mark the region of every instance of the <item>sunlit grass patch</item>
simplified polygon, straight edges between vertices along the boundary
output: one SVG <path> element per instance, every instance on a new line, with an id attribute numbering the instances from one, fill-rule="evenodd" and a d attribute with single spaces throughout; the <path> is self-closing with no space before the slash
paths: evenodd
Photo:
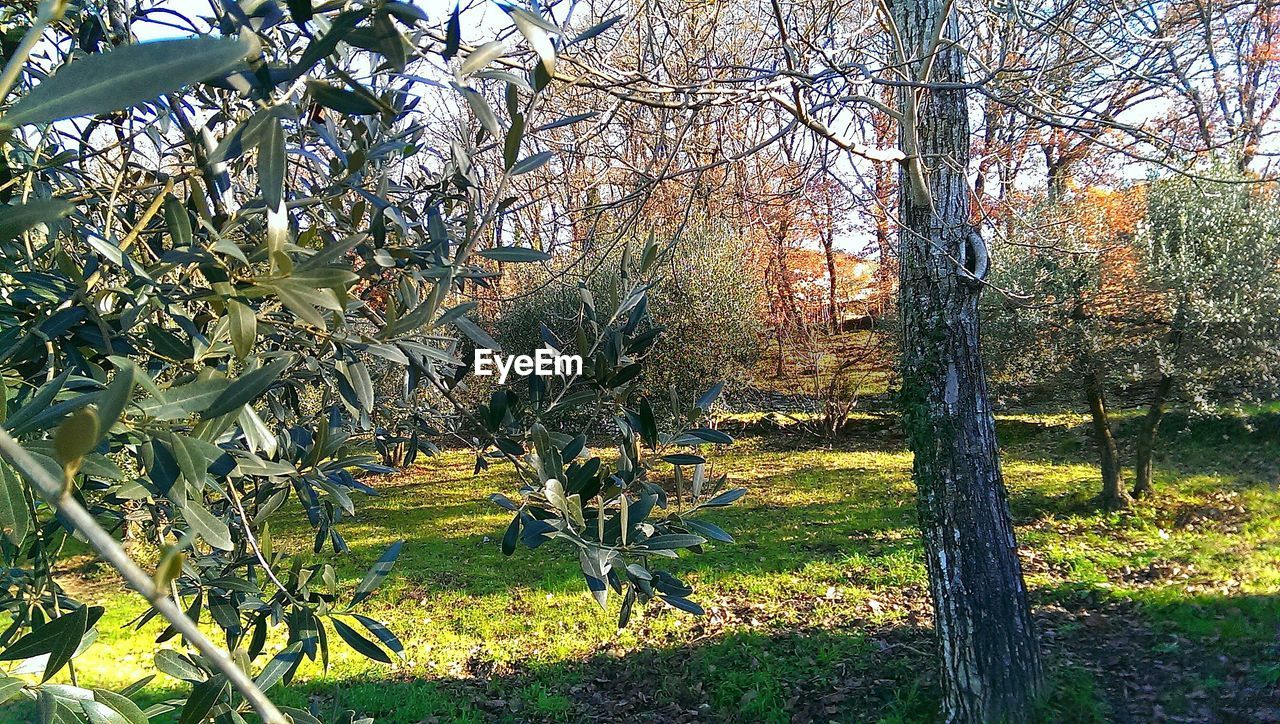
<path id="1" fill-rule="evenodd" d="M 798 711 L 840 719 L 853 706 L 889 721 L 921 721 L 936 707 L 923 555 L 915 528 L 916 505 L 909 456 L 898 442 L 805 449 L 750 437 L 712 458 L 712 465 L 751 492 L 740 504 L 711 516 L 737 540 L 673 562 L 671 569 L 693 584 L 708 613 L 703 619 L 654 605 L 619 632 L 616 599 L 603 611 L 587 596 L 573 552 L 556 544 L 504 558 L 497 545 L 508 515 L 485 499 L 493 491 L 513 492 L 514 480 L 502 469 L 471 476 L 469 456 L 449 452 L 393 477 L 372 480 L 382 495 L 360 501 L 357 514 L 343 529 L 353 553 L 336 562 L 340 588 L 351 591 L 372 561 L 394 540 L 406 540 L 396 571 L 364 612 L 389 624 L 405 644 L 406 657 L 390 667 L 368 661 L 333 639 L 329 669 L 308 661 L 292 687 L 274 692 L 284 703 L 336 713 L 343 706 L 394 721 L 483 721 L 506 718 L 554 721 L 577 718 L 584 700 L 608 679 L 621 687 L 648 666 L 660 670 L 651 684 L 682 711 L 760 721 L 786 721 Z M 1120 601 L 1135 606 L 1161 643 L 1177 653 L 1199 641 L 1226 642 L 1240 652 L 1257 652 L 1274 639 L 1280 614 L 1280 493 L 1264 480 L 1269 473 L 1258 441 L 1236 440 L 1229 446 L 1173 437 L 1156 471 L 1159 499 L 1121 512 L 1100 512 L 1093 504 L 1098 477 L 1077 429 L 1056 423 L 1026 426 L 1004 449 L 1004 468 L 1029 583 L 1038 602 Z M 123 625 L 144 606 L 99 571 L 82 587 L 94 597 L 111 600 L 98 644 L 75 664 L 81 682 L 117 688 L 151 672 L 158 622 L 135 631 Z M 1079 710 L 1085 719 L 1105 718 L 1107 704 L 1092 673 L 1069 668 L 1055 671 L 1051 711 Z M 312 534 L 301 517 L 276 534 L 277 545 L 307 552 Z M 161 675 L 149 688 L 156 700 L 181 686 Z M 1075 623 L 1063 622 L 1061 635 L 1088 636 Z M 1225 675 L 1206 664 L 1208 678 Z"/>

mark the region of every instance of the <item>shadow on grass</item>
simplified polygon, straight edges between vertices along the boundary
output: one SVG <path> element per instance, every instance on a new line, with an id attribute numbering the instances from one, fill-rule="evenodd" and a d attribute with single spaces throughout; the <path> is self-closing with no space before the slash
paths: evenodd
<path id="1" fill-rule="evenodd" d="M 705 517 L 731 532 L 738 543 L 711 547 L 706 555 L 688 557 L 672 564 L 673 573 L 692 570 L 708 575 L 780 574 L 815 565 L 842 566 L 850 562 L 909 557 L 917 550 L 915 501 L 907 470 L 901 468 L 901 451 L 890 444 L 882 446 L 898 458 L 876 459 L 872 468 L 865 457 L 834 466 L 804 465 L 748 480 L 749 495 L 740 506 L 710 512 Z M 503 488 L 498 476 L 475 478 L 439 467 L 422 471 L 423 482 L 393 481 L 383 497 L 363 501 L 359 518 L 346 528 L 353 555 L 339 563 L 348 574 L 357 575 L 395 538 L 407 539 L 397 573 L 412 587 L 489 595 L 523 585 L 564 592 L 581 586 L 581 576 L 570 550 L 553 542 L 536 552 L 521 548 L 513 559 L 502 558 L 497 545 L 507 521 L 504 513 L 483 498 L 488 491 Z M 1005 454 L 1012 514 L 1020 526 L 1099 514 L 1096 499 L 1098 483 L 1086 455 L 1061 455 L 1062 440 L 1085 435 L 1074 428 L 1002 419 L 1004 433 L 1016 438 Z M 1263 452 L 1258 443 L 1245 441 L 1245 448 L 1216 439 L 1203 443 L 1204 450 L 1171 445 L 1174 460 L 1161 460 L 1156 479 L 1183 482 L 1197 474 L 1201 479 L 1185 491 L 1195 494 L 1217 488 L 1245 488 L 1255 484 L 1259 476 L 1245 463 L 1239 477 L 1227 473 L 1204 479 L 1206 468 L 1226 468 L 1229 460 Z M 753 463 L 769 472 L 780 463 L 777 452 L 762 444 L 737 462 L 751 475 Z M 1065 470 L 1062 459 L 1080 459 L 1081 469 Z M 1095 522 L 1103 528 L 1124 524 L 1098 517 Z M 299 526 L 300 538 L 310 534 Z"/>
<path id="2" fill-rule="evenodd" d="M 929 721 L 933 718 L 938 698 L 933 671 L 931 630 L 905 626 L 833 630 L 737 631 L 684 646 L 640 649 L 622 654 L 607 650 L 583 661 L 523 666 L 499 672 L 476 671 L 470 678 L 453 680 L 316 682 L 282 692 L 283 704 L 309 705 L 322 719 L 331 720 L 347 709 L 374 716 L 378 722 L 463 721 L 632 721 L 655 722 Z"/>
<path id="3" fill-rule="evenodd" d="M 1105 587 L 1068 583 L 1038 589 L 1036 595 L 1039 602 L 1089 609 L 1114 608 L 1130 608 L 1141 612 L 1143 618 L 1154 630 L 1167 635 L 1174 646 L 1179 639 L 1197 639 L 1233 647 L 1252 647 L 1259 651 L 1269 648 L 1280 651 L 1280 593 L 1229 593 L 1189 592 L 1184 585 L 1156 582 L 1129 588 Z"/>
<path id="4" fill-rule="evenodd" d="M 1280 414 L 1269 412 L 1246 414 L 1191 415 L 1177 410 L 1166 413 L 1155 453 L 1155 479 L 1157 499 L 1175 484 L 1184 489 L 1187 480 L 1202 488 L 1243 490 L 1261 486 L 1280 486 L 1280 459 L 1273 454 L 1280 439 Z M 1017 524 L 1043 520 L 1099 513 L 1100 470 L 1088 417 L 1062 411 L 1040 417 L 1006 416 L 997 417 L 997 433 L 1006 463 L 1052 466 L 1072 465 L 1081 468 L 1052 486 L 1035 480 L 1011 487 L 1011 504 Z M 897 418 L 891 416 L 866 416 L 852 420 L 845 434 L 831 441 L 792 432 L 758 437 L 762 449 L 782 453 L 814 449 L 814 445 L 833 450 L 904 454 L 905 445 Z M 1122 410 L 1115 416 L 1126 484 L 1132 484 L 1133 443 L 1140 423 L 1142 410 Z"/>
<path id="5" fill-rule="evenodd" d="M 708 545 L 701 555 L 683 556 L 667 565 L 673 573 L 696 571 L 705 576 L 752 576 L 793 573 L 807 566 L 859 564 L 870 567 L 877 561 L 893 561 L 886 569 L 900 567 L 903 558 L 914 558 L 919 548 L 915 525 L 914 500 L 870 509 L 841 502 L 796 506 L 747 506 L 713 511 L 704 517 L 731 532 L 736 543 Z M 473 595 L 499 594 L 514 585 L 534 585 L 554 592 L 582 587 L 584 579 L 573 548 L 553 540 L 534 551 L 521 546 L 511 558 L 500 555 L 500 538 L 505 521 L 485 533 L 441 536 L 432 528 L 433 510 L 426 506 L 397 521 L 396 534 L 409 533 L 395 573 L 409 585 L 433 590 L 448 589 Z M 352 556 L 339 562 L 358 570 L 381 553 L 384 545 L 352 542 Z"/>
<path id="6" fill-rule="evenodd" d="M 1189 593 L 1180 586 L 1169 585 L 1132 589 L 1105 588 L 1067 583 L 1035 591 L 1041 639 L 1060 663 L 1054 707 L 1065 713 L 1090 708 L 1106 721 L 1145 722 L 1167 715 L 1181 721 L 1275 721 L 1280 704 L 1280 594 L 1231 594 Z M 1089 698 L 1081 695 L 1080 684 L 1090 682 L 1095 694 Z M 1072 666 L 1060 666 L 1068 658 Z"/>
<path id="7" fill-rule="evenodd" d="M 624 651 L 606 643 L 584 660 L 499 666 L 476 657 L 456 678 L 413 679 L 367 675 L 315 680 L 272 691 L 276 703 L 309 710 L 324 722 L 336 722 L 347 709 L 382 722 L 584 722 L 607 721 L 668 722 L 936 722 L 939 696 L 932 628 L 899 622 L 877 623 L 856 619 L 837 627 L 798 627 L 767 621 L 752 629 L 709 626 L 691 638 Z M 1185 721 L 1262 721 L 1280 705 L 1280 673 L 1275 666 L 1280 619 L 1280 594 L 1133 597 L 1104 589 L 1064 584 L 1035 590 L 1036 616 L 1045 656 L 1048 692 L 1034 720 L 1042 722 L 1147 722 L 1169 717 Z M 25 721 L 32 707 L 0 706 L 0 721 Z M 143 704 L 163 700 L 167 693 L 150 689 Z"/>
<path id="8" fill-rule="evenodd" d="M 1273 450 L 1280 441 L 1280 413 L 1192 415 L 1175 409 L 1165 415 L 1159 429 L 1155 452 L 1155 463 L 1173 474 L 1184 475 L 1202 472 L 1206 458 L 1218 458 L 1214 461 L 1230 470 L 1242 469 L 1250 462 L 1237 455 L 1221 456 L 1224 447 L 1249 453 Z M 1054 424 L 1034 419 L 1009 418 L 997 420 L 997 432 L 1003 449 L 1016 454 L 1027 454 L 1058 462 L 1076 463 L 1097 467 L 1099 463 L 1090 421 L 1085 416 L 1075 423 L 1062 422 Z M 1133 463 L 1133 446 L 1142 423 L 1140 410 L 1125 410 L 1114 416 L 1113 423 L 1122 461 L 1127 467 Z"/>
<path id="9" fill-rule="evenodd" d="M 843 628 L 736 630 L 675 647 L 650 647 L 623 653 L 607 648 L 583 661 L 525 665 L 496 670 L 477 662 L 468 678 L 402 681 L 369 679 L 311 683 L 279 693 L 285 704 L 310 707 L 326 721 L 349 709 L 389 722 L 488 721 L 809 722 L 935 722 L 939 696 L 932 629 L 926 627 L 858 622 Z M 1280 597 L 1269 595 L 1220 596 L 1200 595 L 1164 603 L 1117 598 L 1099 589 L 1085 591 L 1068 587 L 1037 591 L 1037 616 L 1047 667 L 1047 693 L 1035 719 L 1044 722 L 1148 722 L 1169 714 L 1197 721 L 1258 721 L 1280 703 L 1274 660 Z M 1236 629 L 1251 645 L 1225 648 L 1223 631 Z"/>

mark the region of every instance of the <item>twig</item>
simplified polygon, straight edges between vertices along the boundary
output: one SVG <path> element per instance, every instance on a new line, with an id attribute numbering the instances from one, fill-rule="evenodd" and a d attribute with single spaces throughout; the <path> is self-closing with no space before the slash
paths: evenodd
<path id="1" fill-rule="evenodd" d="M 246 672 L 240 669 L 225 652 L 202 633 L 197 625 L 161 590 L 156 587 L 151 576 L 139 567 L 117 542 L 74 497 L 64 493 L 62 481 L 56 479 L 5 431 L 0 430 L 0 455 L 17 469 L 74 528 L 85 537 L 93 548 L 124 577 L 127 583 L 141 595 L 188 641 L 221 672 L 267 724 L 288 724 L 284 716 L 256 685 Z"/>
<path id="2" fill-rule="evenodd" d="M 45 0 L 39 7 L 34 23 L 25 34 L 19 45 L 0 74 L 0 104 L 6 98 L 17 80 L 28 57 L 42 36 L 45 29 L 51 22 L 59 18 L 65 10 L 66 0 Z"/>

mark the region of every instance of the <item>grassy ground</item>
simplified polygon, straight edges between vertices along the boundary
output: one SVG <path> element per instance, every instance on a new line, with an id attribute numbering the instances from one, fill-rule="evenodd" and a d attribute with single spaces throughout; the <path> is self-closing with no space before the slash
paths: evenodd
<path id="1" fill-rule="evenodd" d="M 507 517 L 483 498 L 511 484 L 500 472 L 470 477 L 468 459 L 450 453 L 378 484 L 384 495 L 366 500 L 344 530 L 354 552 L 340 567 L 342 585 L 352 589 L 369 563 L 394 539 L 408 539 L 395 574 L 366 612 L 389 623 L 408 647 L 405 661 L 392 667 L 370 663 L 336 643 L 330 667 L 307 666 L 291 689 L 275 693 L 287 704 L 313 707 L 322 716 L 347 707 L 394 722 L 606 719 L 778 721 L 930 721 L 937 697 L 925 573 L 915 530 L 909 456 L 894 431 L 868 426 L 832 448 L 815 448 L 784 436 L 742 440 L 714 463 L 752 491 L 742 504 L 713 518 L 738 540 L 675 562 L 709 612 L 700 618 L 654 605 L 617 632 L 615 600 L 604 613 L 587 597 L 575 558 L 553 546 L 503 559 L 497 544 Z M 1280 718 L 1280 463 L 1274 421 L 1254 430 L 1238 422 L 1194 423 L 1171 419 L 1156 476 L 1160 499 L 1121 513 L 1098 514 L 1089 503 L 1097 483 L 1082 418 L 1022 416 L 1001 420 L 1005 468 L 1053 687 L 1043 718 L 1056 721 L 1236 718 L 1245 722 Z M 80 594 L 110 604 L 97 645 L 76 662 L 81 682 L 120 687 L 150 672 L 158 623 L 137 632 L 122 627 L 140 608 L 109 574 L 81 573 Z M 299 527 L 279 537 L 307 548 L 308 532 Z M 158 699 L 175 683 L 160 676 L 149 691 Z"/>

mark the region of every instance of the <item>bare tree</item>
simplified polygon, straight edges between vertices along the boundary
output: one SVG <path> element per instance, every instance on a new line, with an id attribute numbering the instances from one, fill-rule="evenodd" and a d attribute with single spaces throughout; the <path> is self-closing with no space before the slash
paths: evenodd
<path id="1" fill-rule="evenodd" d="M 1188 137 L 1179 139 L 1184 148 L 1225 152 L 1242 171 L 1259 159 L 1269 160 L 1277 151 L 1266 146 L 1277 131 L 1271 122 L 1280 106 L 1280 38 L 1280 4 L 1273 0 L 1180 0 L 1169 5 L 1149 4 L 1140 6 L 1142 27 L 1157 43 L 1163 63 L 1161 70 L 1173 107 L 1167 118 L 1170 130 Z"/>

